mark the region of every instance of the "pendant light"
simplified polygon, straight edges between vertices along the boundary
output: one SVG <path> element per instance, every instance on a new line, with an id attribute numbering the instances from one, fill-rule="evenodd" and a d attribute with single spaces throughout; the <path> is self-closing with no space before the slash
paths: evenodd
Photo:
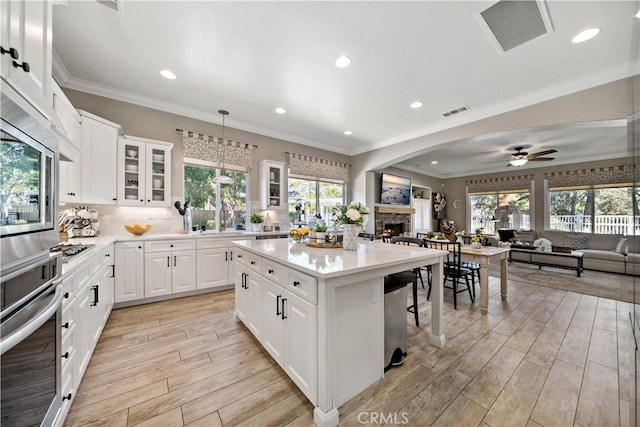
<path id="1" fill-rule="evenodd" d="M 222 115 L 222 140 L 223 146 L 222 169 L 220 174 L 213 179 L 213 182 L 223 185 L 233 184 L 234 180 L 226 174 L 225 164 L 226 142 L 224 138 L 225 124 L 225 116 L 229 115 L 229 112 L 225 110 L 218 110 L 218 113 Z"/>

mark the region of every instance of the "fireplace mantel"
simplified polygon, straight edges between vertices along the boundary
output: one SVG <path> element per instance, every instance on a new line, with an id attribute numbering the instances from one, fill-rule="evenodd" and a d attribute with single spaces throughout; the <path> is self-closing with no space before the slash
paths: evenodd
<path id="1" fill-rule="evenodd" d="M 377 213 L 400 214 L 405 214 L 410 215 L 415 213 L 415 209 L 407 206 L 397 206 L 384 204 L 374 205 L 374 212 Z"/>

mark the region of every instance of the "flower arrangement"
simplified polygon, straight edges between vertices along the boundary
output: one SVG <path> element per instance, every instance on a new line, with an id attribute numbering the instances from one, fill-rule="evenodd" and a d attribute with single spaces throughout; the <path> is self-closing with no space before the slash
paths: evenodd
<path id="1" fill-rule="evenodd" d="M 483 229 L 485 228 L 481 227 L 480 227 L 475 230 L 475 234 L 479 236 L 483 233 Z"/>
<path id="2" fill-rule="evenodd" d="M 483 238 L 479 235 L 475 235 L 471 237 L 471 241 L 475 243 L 480 243 L 482 239 Z"/>
<path id="3" fill-rule="evenodd" d="M 333 207 L 331 209 L 332 220 L 335 226 L 346 224 L 352 224 L 362 226 L 366 216 L 369 212 L 367 207 L 358 202 L 352 202 L 348 205 L 343 205 L 338 203 Z"/>
<path id="4" fill-rule="evenodd" d="M 455 233 L 455 236 L 461 238 L 465 236 L 466 232 L 465 230 L 461 230 L 463 231 L 459 231 Z"/>

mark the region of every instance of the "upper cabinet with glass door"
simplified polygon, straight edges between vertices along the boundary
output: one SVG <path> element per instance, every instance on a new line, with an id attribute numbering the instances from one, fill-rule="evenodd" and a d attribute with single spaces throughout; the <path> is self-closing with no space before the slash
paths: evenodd
<path id="1" fill-rule="evenodd" d="M 270 160 L 264 160 L 259 163 L 260 183 L 261 209 L 279 209 L 286 205 L 287 199 L 285 198 L 284 163 Z"/>
<path id="2" fill-rule="evenodd" d="M 129 136 L 119 138 L 118 153 L 118 205 L 126 206 L 170 207 L 171 176 L 171 149 L 174 144 Z"/>

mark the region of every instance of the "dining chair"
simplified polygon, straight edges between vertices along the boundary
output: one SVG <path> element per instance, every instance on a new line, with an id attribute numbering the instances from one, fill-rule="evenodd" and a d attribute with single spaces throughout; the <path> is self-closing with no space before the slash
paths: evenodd
<path id="1" fill-rule="evenodd" d="M 475 296 L 472 292 L 468 276 L 472 274 L 471 270 L 462 266 L 461 251 L 461 242 L 451 242 L 447 240 L 424 240 L 424 246 L 428 248 L 447 251 L 446 259 L 443 263 L 444 277 L 444 283 L 448 280 L 452 280 L 452 287 L 443 286 L 453 290 L 454 309 L 457 309 L 457 294 L 466 290 L 458 290 L 458 285 L 461 279 L 465 278 L 466 289 L 470 295 L 471 302 L 475 302 Z M 429 287 L 426 299 L 430 299 L 431 287 L 431 281 L 428 280 Z"/>
<path id="2" fill-rule="evenodd" d="M 362 232 L 358 234 L 358 238 L 367 239 L 371 241 L 375 240 L 374 239 L 374 235 L 372 233 L 368 233 Z"/>
<path id="3" fill-rule="evenodd" d="M 418 277 L 422 283 L 421 268 L 414 268 L 414 269 L 392 274 L 385 277 L 385 283 L 397 283 L 412 284 L 413 300 L 413 304 L 406 309 L 414 315 L 416 326 L 419 326 L 418 306 L 417 297 L 417 287 Z M 390 239 L 392 244 L 398 244 L 422 247 L 423 243 L 422 239 L 402 236 L 394 236 Z"/>

